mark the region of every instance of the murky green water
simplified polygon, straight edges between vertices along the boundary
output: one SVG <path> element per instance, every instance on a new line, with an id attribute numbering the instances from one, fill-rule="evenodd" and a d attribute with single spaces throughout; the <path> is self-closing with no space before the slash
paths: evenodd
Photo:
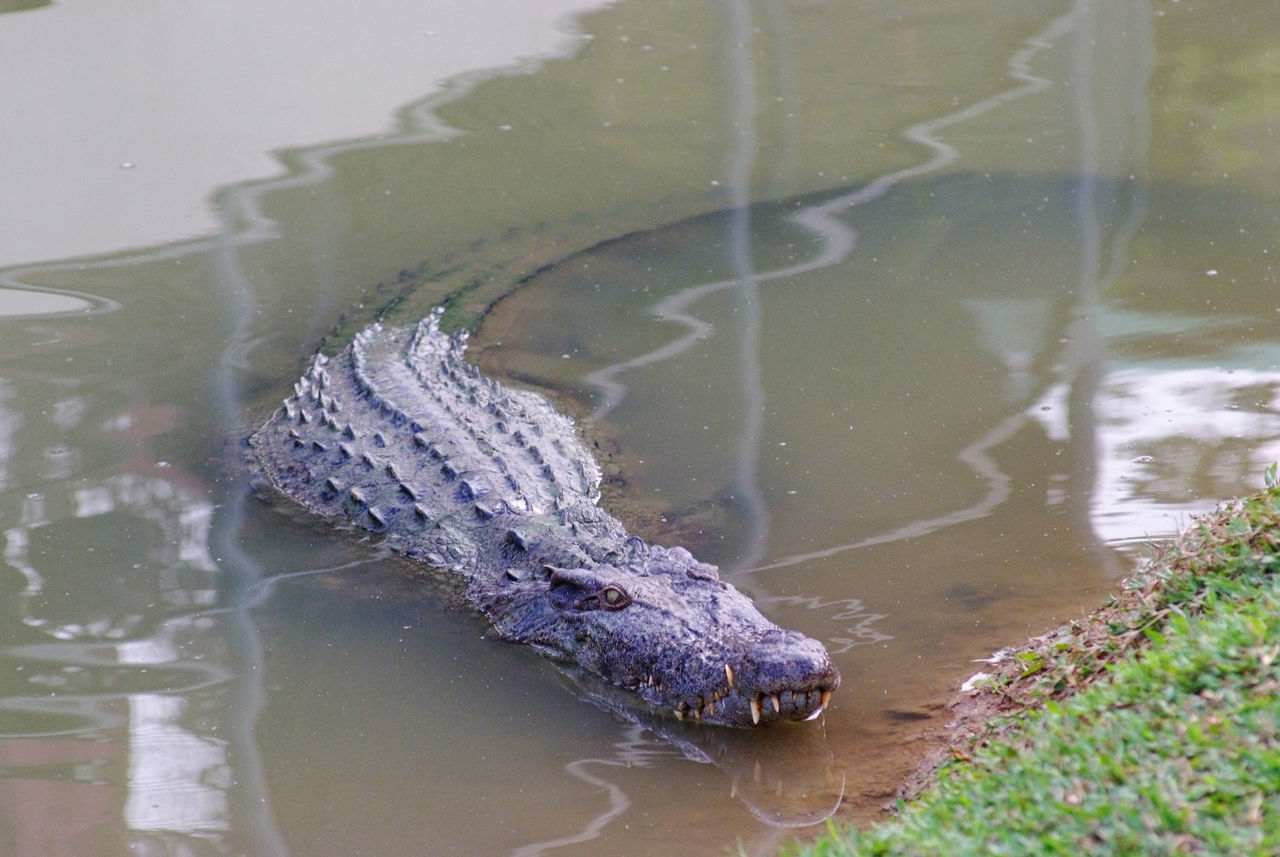
<path id="1" fill-rule="evenodd" d="M 242 49 L 209 77 L 193 73 L 194 32 L 216 47 L 218 21 L 129 10 L 85 20 L 72 6 L 0 5 L 0 43 L 27 44 L 37 31 L 101 71 L 101 91 L 56 84 L 53 67 L 0 104 L 44 133 L 0 149 L 0 445 L 0 852 L 18 854 L 575 854 L 764 853 L 833 813 L 865 817 L 884 802 L 944 714 L 937 707 L 987 653 L 1078 614 L 1115 584 L 1144 540 L 1170 535 L 1191 511 L 1254 488 L 1280 451 L 1280 296 L 1274 262 L 1280 214 L 1280 28 L 1268 3 L 1116 2 L 952 3 L 621 3 L 568 20 L 569 3 L 494 31 L 488 7 L 351 10 L 290 30 L 283 8 L 254 27 L 226 27 Z M 483 320 L 476 347 L 487 369 L 556 391 L 602 442 L 613 504 L 638 529 L 714 560 L 777 621 L 827 641 L 846 679 L 822 723 L 744 736 L 625 720 L 580 697 L 570 678 L 528 651 L 495 643 L 440 583 L 356 540 L 248 499 L 238 440 L 285 391 L 309 351 L 382 312 L 410 319 L 452 292 L 464 320 L 510 291 Z M 166 49 L 124 69 L 89 35 L 107 28 Z M 226 118 L 182 137 L 184 101 Z M 319 70 L 346 62 L 369 73 L 348 93 Z M 455 58 L 449 72 L 414 61 Z"/>

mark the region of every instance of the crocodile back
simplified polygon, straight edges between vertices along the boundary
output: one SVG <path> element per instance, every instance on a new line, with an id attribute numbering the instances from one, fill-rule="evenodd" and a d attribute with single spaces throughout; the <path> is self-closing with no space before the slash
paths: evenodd
<path id="1" fill-rule="evenodd" d="M 480 546 L 524 521 L 563 522 L 572 510 L 597 503 L 601 472 L 569 420 L 534 392 L 507 389 L 482 375 L 464 357 L 466 338 L 440 332 L 436 312 L 410 330 L 375 325 L 358 334 L 351 345 L 331 360 L 318 354 L 292 393 L 250 441 L 267 476 L 276 487 L 313 512 L 387 535 L 397 549 L 440 566 L 463 568 L 474 563 Z"/>

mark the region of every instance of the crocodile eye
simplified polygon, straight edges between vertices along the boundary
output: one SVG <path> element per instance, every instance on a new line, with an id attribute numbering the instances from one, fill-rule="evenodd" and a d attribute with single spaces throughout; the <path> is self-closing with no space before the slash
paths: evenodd
<path id="1" fill-rule="evenodd" d="M 630 596 L 620 588 L 616 586 L 611 585 L 606 587 L 599 593 L 599 603 L 607 609 L 614 610 L 622 609 L 630 604 L 631 600 Z"/>

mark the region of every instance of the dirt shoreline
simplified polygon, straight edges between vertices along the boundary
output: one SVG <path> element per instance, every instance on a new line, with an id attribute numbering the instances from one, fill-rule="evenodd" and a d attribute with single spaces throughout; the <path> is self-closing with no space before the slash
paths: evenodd
<path id="1" fill-rule="evenodd" d="M 999 718 L 1014 717 L 1036 706 L 995 689 L 1004 684 L 1018 682 L 1022 669 L 1015 653 L 1037 652 L 1052 644 L 1070 626 L 1064 625 L 1057 629 L 1028 639 L 1021 646 L 998 653 L 999 660 L 965 678 L 942 710 L 911 742 L 930 745 L 895 791 L 894 801 L 883 806 L 883 817 L 888 817 L 896 810 L 898 801 L 911 801 L 936 782 L 942 767 L 951 762 L 966 760 L 970 751 L 1000 728 L 992 723 Z"/>
<path id="2" fill-rule="evenodd" d="M 1015 648 L 1002 650 L 988 665 L 965 680 L 946 705 L 942 724 L 934 723 L 922 730 L 917 739 L 933 745 L 897 789 L 896 801 L 885 809 L 890 816 L 898 801 L 910 801 L 937 782 L 941 769 L 950 762 L 965 762 L 974 749 L 1010 729 L 1023 714 L 1068 697 L 1110 676 L 1110 664 L 1134 655 L 1151 644 L 1151 629 L 1165 620 L 1172 611 L 1164 591 L 1171 585 L 1184 586 L 1204 569 L 1213 567 L 1214 553 L 1242 536 L 1232 529 L 1232 519 L 1245 517 L 1250 497 L 1222 504 L 1218 509 L 1194 520 L 1176 539 L 1163 546 L 1153 544 L 1152 555 L 1119 585 L 1108 601 L 1077 619 L 1025 640 Z M 1191 597 L 1186 603 L 1195 609 L 1199 599 Z"/>

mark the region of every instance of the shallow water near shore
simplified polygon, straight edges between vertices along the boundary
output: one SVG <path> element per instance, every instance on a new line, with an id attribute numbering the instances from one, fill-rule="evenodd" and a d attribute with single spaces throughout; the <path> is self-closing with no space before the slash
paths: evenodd
<path id="1" fill-rule="evenodd" d="M 69 119 L 0 149 L 6 224 L 0 244 L 0 630 L 0 850 L 16 854 L 574 854 L 767 853 L 832 816 L 873 819 L 943 722 L 942 701 L 990 652 L 1080 614 L 1119 582 L 1149 539 L 1171 536 L 1193 512 L 1254 489 L 1280 450 L 1280 290 L 1274 265 L 1280 210 L 1275 94 L 1280 32 L 1269 3 L 1234 3 L 1230 13 L 1184 2 L 956 3 L 547 4 L 492 35 L 493 10 L 419 6 L 311 18 L 295 53 L 271 54 L 288 19 L 225 29 L 241 53 L 211 81 L 192 73 L 180 48 L 223 31 L 138 10 L 109 23 L 165 50 L 139 66 L 114 64 L 74 3 L 0 13 L 0 38 L 27 45 L 35 28 L 87 52 L 115 87 L 80 90 L 37 74 L 12 110 L 34 128 L 97 98 L 96 136 L 67 133 Z M 824 640 L 845 677 L 823 719 L 793 728 L 728 733 L 620 712 L 616 699 L 525 649 L 499 644 L 445 582 L 361 540 L 250 496 L 240 440 L 285 394 L 309 353 L 380 315 L 407 322 L 449 296 L 454 321 L 479 324 L 472 352 L 490 375 L 548 391 L 599 446 L 609 506 L 636 531 L 714 562 L 776 622 Z M 241 121 L 209 125 L 199 139 L 167 138 L 188 101 L 211 108 L 224 89 L 241 100 Z M 367 74 L 352 91 L 322 76 L 345 62 Z M 280 64 L 299 72 L 273 90 Z"/>

